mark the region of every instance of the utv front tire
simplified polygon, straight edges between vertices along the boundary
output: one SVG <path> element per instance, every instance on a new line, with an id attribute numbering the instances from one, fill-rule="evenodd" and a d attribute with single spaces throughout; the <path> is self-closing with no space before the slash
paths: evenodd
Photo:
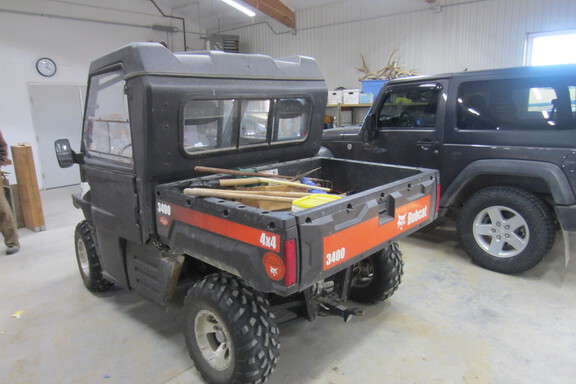
<path id="1" fill-rule="evenodd" d="M 80 274 L 87 289 L 94 292 L 103 292 L 111 288 L 114 284 L 104 278 L 102 274 L 102 270 L 97 251 L 93 235 L 91 229 L 86 221 L 82 221 L 76 226 L 75 233 L 75 250 Z"/>
<path id="2" fill-rule="evenodd" d="M 267 301 L 262 294 L 247 286 L 241 281 L 227 274 L 213 274 L 202 279 L 189 290 L 184 302 L 186 340 L 190 355 L 197 369 L 208 383 L 264 383 L 275 368 L 278 360 L 280 344 L 279 339 L 279 331 Z"/>
<path id="3" fill-rule="evenodd" d="M 457 225 L 458 235 L 461 245 L 474 262 L 480 266 L 493 271 L 510 274 L 524 272 L 536 266 L 543 258 L 553 245 L 555 234 L 553 216 L 550 208 L 540 199 L 531 193 L 519 189 L 506 187 L 493 187 L 479 191 L 466 201 L 459 215 Z"/>
<path id="4" fill-rule="evenodd" d="M 401 278 L 403 273 L 403 265 L 402 256 L 397 243 L 392 243 L 388 247 L 381 251 L 374 254 L 354 265 L 350 298 L 357 302 L 374 304 L 385 300 L 391 296 L 398 288 L 401 282 Z"/>

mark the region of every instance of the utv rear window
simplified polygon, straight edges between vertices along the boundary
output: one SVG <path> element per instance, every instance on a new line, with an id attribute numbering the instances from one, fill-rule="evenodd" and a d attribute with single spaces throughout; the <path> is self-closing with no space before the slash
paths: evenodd
<path id="1" fill-rule="evenodd" d="M 208 151 L 233 149 L 252 146 L 267 145 L 273 145 L 285 142 L 305 140 L 308 134 L 310 121 L 310 104 L 306 98 L 285 98 L 283 99 L 232 99 L 190 100 L 184 105 L 183 120 L 182 140 L 185 151 L 190 154 Z"/>
<path id="2" fill-rule="evenodd" d="M 235 113 L 235 100 L 195 100 L 187 103 L 184 110 L 184 118 L 183 141 L 186 151 L 190 153 L 205 150 L 221 148 L 231 148 L 233 142 L 232 133 L 233 121 Z"/>
<path id="3" fill-rule="evenodd" d="M 458 96 L 457 127 L 462 130 L 559 130 L 576 129 L 576 81 L 569 81 L 554 78 L 546 79 L 521 79 L 481 81 L 464 83 L 459 87 Z"/>

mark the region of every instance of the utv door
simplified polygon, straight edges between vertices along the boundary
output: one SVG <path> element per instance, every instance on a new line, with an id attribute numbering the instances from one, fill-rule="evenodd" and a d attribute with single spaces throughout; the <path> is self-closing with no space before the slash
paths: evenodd
<path id="1" fill-rule="evenodd" d="M 377 101 L 377 106 L 370 112 L 376 114 L 372 118 L 375 123 L 372 127 L 373 131 L 369 135 L 372 139 L 366 142 L 364 146 L 364 160 L 421 167 L 438 168 L 442 149 L 442 130 L 444 121 L 445 99 L 442 95 L 444 85 L 441 81 L 395 86 L 386 91 Z"/>
<path id="2" fill-rule="evenodd" d="M 84 176 L 90 187 L 88 198 L 91 202 L 92 223 L 95 228 L 100 261 L 106 278 L 123 287 L 127 287 L 124 256 L 127 239 L 141 244 L 141 234 L 136 187 L 136 178 L 133 165 L 131 133 L 127 99 L 125 92 L 125 83 L 121 69 L 115 70 L 91 77 L 89 86 L 83 133 L 83 150 L 85 154 Z"/>

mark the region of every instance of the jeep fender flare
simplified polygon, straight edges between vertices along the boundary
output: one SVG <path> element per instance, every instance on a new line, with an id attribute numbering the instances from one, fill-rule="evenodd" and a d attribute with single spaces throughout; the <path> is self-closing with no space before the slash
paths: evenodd
<path id="1" fill-rule="evenodd" d="M 513 175 L 519 177 L 530 177 L 542 180 L 548 187 L 555 204 L 558 205 L 572 205 L 576 204 L 576 200 L 570 184 L 567 178 L 560 167 L 553 164 L 537 161 L 494 159 L 488 160 L 480 160 L 473 162 L 464 168 L 443 194 L 442 193 L 440 206 L 444 208 L 455 204 L 460 194 L 466 185 L 477 176 L 496 175 Z"/>

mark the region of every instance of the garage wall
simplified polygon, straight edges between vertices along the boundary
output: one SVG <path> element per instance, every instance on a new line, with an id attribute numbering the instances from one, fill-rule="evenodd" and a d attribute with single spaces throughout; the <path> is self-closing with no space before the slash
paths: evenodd
<path id="1" fill-rule="evenodd" d="M 228 31 L 240 35 L 241 45 L 246 52 L 263 53 L 278 57 L 299 54 L 309 55 L 317 59 L 326 77 L 330 89 L 340 86 L 348 88 L 359 88 L 358 78 L 361 73 L 353 69 L 362 65 L 360 53 L 364 54 L 371 70 L 376 70 L 386 64 L 389 56 L 395 48 L 399 48 L 399 62 L 424 74 L 515 66 L 523 66 L 524 50 L 527 33 L 576 28 L 576 0 L 436 0 L 443 6 L 440 12 L 436 12 L 431 5 L 422 0 L 391 1 L 387 0 L 348 0 L 333 5 L 314 8 L 297 14 L 297 31 L 295 35 L 279 24 L 271 24 L 274 31 L 265 23 Z"/>
<path id="2" fill-rule="evenodd" d="M 154 24 L 177 26 L 181 31 L 181 23 L 176 20 L 172 21 L 158 16 L 158 12 L 148 1 L 134 0 L 113 1 L 109 0 L 98 0 L 96 7 L 72 6 L 66 2 L 30 0 L 0 0 L 0 129 L 10 146 L 22 142 L 29 142 L 33 148 L 39 184 L 43 189 L 42 172 L 33 122 L 28 88 L 29 84 L 53 84 L 86 85 L 88 66 L 92 60 L 108 52 L 134 41 L 160 41 L 168 43 L 169 47 L 180 52 L 184 48 L 182 34 L 153 31 L 150 27 Z M 43 77 L 36 72 L 35 64 L 38 59 L 45 56 L 54 59 L 58 69 L 56 75 L 50 78 Z M 202 49 L 205 43 L 195 34 L 187 34 L 187 42 L 189 49 Z M 16 182 L 13 167 L 9 166 L 2 169 L 11 173 L 9 177 L 11 184 Z M 187 22 L 187 29 L 198 31 L 197 27 Z M 59 17 L 37 16 L 39 14 L 55 15 Z M 79 143 L 73 143 L 73 147 L 78 149 Z M 97 20 L 102 22 L 92 22 L 85 19 Z"/>
<path id="3" fill-rule="evenodd" d="M 576 0 L 436 0 L 444 7 L 437 13 L 425 0 L 347 0 L 328 6 L 317 7 L 297 14 L 297 30 L 295 34 L 277 23 L 257 23 L 241 28 L 221 32 L 240 35 L 242 51 L 267 54 L 278 57 L 300 54 L 316 57 L 331 87 L 359 88 L 359 72 L 353 68 L 361 65 L 360 52 L 365 55 L 370 69 L 374 70 L 384 65 L 393 49 L 399 48 L 399 62 L 424 74 L 522 65 L 526 33 L 576 28 Z M 172 50 L 180 51 L 183 47 L 182 35 L 151 30 L 153 24 L 181 26 L 179 21 L 162 18 L 150 2 L 145 0 L 82 0 L 86 6 L 71 5 L 68 1 L 0 0 L 0 129 L 10 145 L 28 141 L 33 147 L 40 187 L 43 187 L 35 130 L 33 124 L 28 90 L 29 84 L 52 84 L 85 85 L 88 65 L 95 58 L 132 41 L 165 41 Z M 34 66 L 37 59 L 44 56 L 52 57 L 58 65 L 58 73 L 53 78 L 44 78 L 37 73 Z M 196 33 L 188 33 L 188 49 L 203 49 L 204 43 Z M 12 183 L 16 182 L 12 167 L 4 167 Z M 191 22 L 187 22 L 187 31 L 202 31 Z"/>

